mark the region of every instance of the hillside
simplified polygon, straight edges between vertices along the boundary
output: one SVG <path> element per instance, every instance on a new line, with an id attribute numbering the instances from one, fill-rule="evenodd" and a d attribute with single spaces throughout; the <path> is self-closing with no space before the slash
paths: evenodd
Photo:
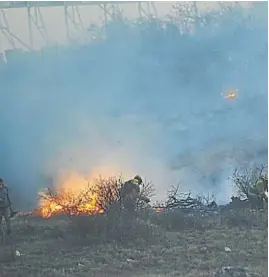
<path id="1" fill-rule="evenodd" d="M 194 217 L 182 217 L 181 214 L 161 216 L 156 220 L 155 216 L 142 220 L 135 221 L 125 230 L 121 229 L 121 237 L 105 238 L 100 235 L 96 237 L 97 229 L 101 226 L 89 218 L 80 218 L 70 221 L 63 216 L 54 217 L 49 219 L 41 219 L 32 215 L 24 215 L 16 217 L 12 222 L 13 230 L 13 241 L 10 245 L 0 246 L 0 277 L 18 277 L 22 276 L 37 277 L 58 277 L 121 276 L 146 276 L 150 277 L 165 276 L 179 276 L 196 277 L 215 276 L 216 270 L 224 266 L 237 266 L 249 268 L 263 277 L 267 276 L 267 213 L 250 214 L 245 211 L 230 211 L 225 213 L 204 218 Z M 15 256 L 16 249 L 20 252 L 21 256 Z"/>

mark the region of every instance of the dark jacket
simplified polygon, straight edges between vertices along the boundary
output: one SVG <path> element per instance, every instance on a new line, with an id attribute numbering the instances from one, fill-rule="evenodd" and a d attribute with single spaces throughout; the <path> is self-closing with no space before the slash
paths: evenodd
<path id="1" fill-rule="evenodd" d="M 140 188 L 136 181 L 132 179 L 133 180 L 130 180 L 124 183 L 121 189 L 120 195 L 122 199 L 126 198 L 127 197 L 134 192 L 138 195 L 140 194 Z"/>
<path id="2" fill-rule="evenodd" d="M 10 202 L 8 191 L 8 188 L 6 186 L 2 186 L 1 188 L 0 186 L 0 208 L 9 207 L 11 203 Z"/>

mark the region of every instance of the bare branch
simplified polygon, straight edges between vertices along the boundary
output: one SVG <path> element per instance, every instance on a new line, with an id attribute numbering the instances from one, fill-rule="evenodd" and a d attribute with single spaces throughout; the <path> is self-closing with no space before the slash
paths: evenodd
<path id="1" fill-rule="evenodd" d="M 248 168 L 240 169 L 236 168 L 231 178 L 237 191 L 239 196 L 244 198 L 248 198 L 249 196 L 249 191 L 250 187 L 254 184 L 256 180 L 262 176 L 267 170 L 267 165 L 261 164 L 255 164 L 252 168 Z"/>

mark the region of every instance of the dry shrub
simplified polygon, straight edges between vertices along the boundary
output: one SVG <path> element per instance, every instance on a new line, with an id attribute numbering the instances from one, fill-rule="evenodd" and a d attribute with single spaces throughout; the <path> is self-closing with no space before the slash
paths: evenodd
<path id="1" fill-rule="evenodd" d="M 98 195 L 97 204 L 99 208 L 105 211 L 112 209 L 118 208 L 117 203 L 121 202 L 120 201 L 120 192 L 121 188 L 124 183 L 122 177 L 117 178 L 113 177 L 106 179 L 100 177 L 94 181 L 94 186 L 90 187 L 91 192 Z M 141 184 L 140 189 L 141 189 L 137 204 L 137 210 L 140 210 L 148 207 L 148 204 L 143 200 L 147 198 L 149 199 L 153 196 L 155 192 L 154 185 L 150 182 L 145 181 Z"/>
<path id="2" fill-rule="evenodd" d="M 105 215 L 103 214 L 99 214 L 101 215 L 79 215 L 71 216 L 70 218 L 71 222 L 70 227 L 71 225 L 71 229 L 76 235 L 79 240 L 90 240 L 94 241 L 100 239 L 104 239 L 107 229 L 107 219 Z"/>
<path id="3" fill-rule="evenodd" d="M 137 213 L 142 210 L 146 209 L 149 206 L 142 200 L 145 198 L 150 198 L 154 192 L 153 184 L 149 183 L 149 182 L 142 184 L 141 191 L 137 204 L 137 211 L 133 213 L 129 213 L 122 209 L 120 196 L 120 192 L 123 182 L 122 178 L 111 177 L 106 179 L 100 177 L 93 182 L 93 185 L 89 186 L 78 194 L 74 195 L 71 191 L 57 190 L 48 190 L 46 194 L 42 194 L 41 197 L 47 201 L 51 201 L 62 207 L 60 212 L 66 214 L 71 221 L 70 226 L 73 234 L 74 232 L 77 238 L 83 242 L 87 241 L 96 242 L 109 240 L 113 240 L 119 242 L 124 243 L 135 240 L 139 238 L 143 240 L 148 241 L 155 236 L 153 232 L 156 228 L 144 220 L 137 219 Z M 95 199 L 96 211 L 104 211 L 101 213 L 96 212 L 91 214 L 80 211 L 81 209 L 87 202 L 92 200 L 92 195 L 97 195 L 97 198 Z"/>
<path id="4" fill-rule="evenodd" d="M 70 223 L 65 216 L 59 215 L 61 216 L 55 216 L 49 219 L 45 219 L 34 216 L 32 217 L 25 217 L 21 216 L 12 222 L 12 240 L 17 243 L 21 241 L 27 241 L 29 242 L 42 239 L 52 239 L 61 240 L 67 238 L 69 234 L 70 227 Z"/>
<path id="5" fill-rule="evenodd" d="M 96 205 L 97 204 L 98 208 L 99 208 L 107 212 L 110 208 L 112 206 L 117 202 L 119 202 L 120 198 L 120 192 L 121 188 L 124 183 L 124 182 L 121 177 L 117 178 L 115 177 L 111 177 L 107 179 L 105 179 L 101 177 L 97 178 L 99 179 L 96 179 L 93 186 L 89 188 L 90 192 L 95 194 L 98 195 L 97 201 Z"/>
<path id="6" fill-rule="evenodd" d="M 141 189 L 139 197 L 137 204 L 137 210 L 139 211 L 144 210 L 148 208 L 149 208 L 149 204 L 144 201 L 144 199 L 148 199 L 150 200 L 155 194 L 155 188 L 153 183 L 145 181 L 141 185 Z"/>
<path id="7" fill-rule="evenodd" d="M 267 211 L 263 211 L 246 209 L 238 209 L 236 210 L 228 210 L 224 211 L 219 215 L 220 223 L 221 226 L 225 226 L 229 228 L 237 227 L 240 228 L 245 228 L 266 229 L 268 226 L 268 215 Z"/>
<path id="8" fill-rule="evenodd" d="M 210 229 L 218 227 L 221 228 L 225 227 L 229 228 L 233 227 L 246 228 L 266 228 L 267 224 L 267 211 L 250 211 L 248 202 L 239 200 L 241 205 L 235 209 L 233 205 L 229 204 L 222 208 L 215 206 L 212 207 L 211 204 L 214 203 L 214 196 L 207 196 L 199 195 L 195 198 L 191 197 L 190 193 L 184 194 L 179 191 L 179 185 L 176 187 L 172 187 L 168 194 L 168 199 L 162 206 L 163 210 L 159 213 L 152 213 L 150 217 L 152 221 L 169 231 L 194 230 L 201 230 Z M 248 174 L 243 176 L 250 179 L 243 179 L 244 180 L 251 180 L 249 176 L 252 176 L 253 180 L 262 174 L 265 167 L 257 167 L 252 171 L 252 175 Z"/>
<path id="9" fill-rule="evenodd" d="M 154 208 L 162 212 L 155 212 L 151 213 L 150 217 L 153 222 L 163 227 L 167 230 L 172 231 L 177 231 L 195 229 L 202 230 L 208 228 L 212 225 L 212 220 L 207 220 L 204 216 L 207 210 L 212 210 L 217 208 L 215 206 L 209 207 L 212 203 L 214 199 L 214 196 L 209 196 L 199 195 L 195 197 L 192 197 L 190 192 L 184 193 L 180 191 L 180 183 L 176 186 L 172 186 L 168 191 L 167 200 L 163 203 L 158 205 Z"/>
<path id="10" fill-rule="evenodd" d="M 156 242 L 156 239 L 159 239 L 162 234 L 163 234 L 161 230 L 158 226 L 154 225 L 148 221 L 142 220 L 135 216 L 131 216 L 130 214 L 122 212 L 118 217 L 110 217 L 112 216 L 107 214 L 91 215 L 77 215 L 71 217 L 71 223 L 72 229 L 76 234 L 78 240 L 83 243 L 100 243 L 109 242 L 113 241 L 121 244 L 146 243 Z"/>
<path id="11" fill-rule="evenodd" d="M 204 229 L 209 227 L 206 221 L 201 215 L 197 213 L 189 214 L 184 214 L 182 211 L 178 210 L 170 210 L 172 211 L 167 211 L 159 213 L 152 214 L 151 219 L 152 222 L 160 226 L 169 231 L 179 231 L 195 229 L 200 230 L 204 230 Z"/>
<path id="12" fill-rule="evenodd" d="M 258 178 L 262 176 L 267 172 L 268 166 L 263 164 L 255 164 L 254 166 L 250 168 L 240 169 L 235 169 L 235 170 L 231 178 L 240 197 L 247 198 L 249 197 L 249 189 L 255 182 Z"/>
<path id="13" fill-rule="evenodd" d="M 165 234 L 164 230 L 157 225 L 148 220 L 144 220 L 137 218 L 133 218 L 135 219 L 122 220 L 120 224 L 116 230 L 111 234 L 114 239 L 122 244 L 133 245 L 142 245 L 140 246 L 147 245 L 153 243 L 159 242 L 165 238 Z"/>
<path id="14" fill-rule="evenodd" d="M 196 197 L 192 197 L 191 192 L 186 193 L 180 191 L 180 182 L 177 186 L 173 186 L 168 190 L 168 194 L 167 199 L 164 203 L 161 203 L 154 207 L 168 210 L 172 210 L 179 209 L 192 211 L 205 210 L 209 208 L 214 208 L 216 204 L 214 195 L 197 195 Z M 215 204 L 212 206 L 213 202 Z"/>
<path id="15" fill-rule="evenodd" d="M 168 231 L 174 231 L 197 230 L 204 231 L 204 230 L 220 228 L 240 228 L 247 229 L 266 229 L 268 225 L 268 215 L 267 211 L 255 211 L 248 209 L 243 209 L 219 211 L 216 213 L 203 214 L 195 211 L 191 214 L 186 214 L 180 210 L 172 210 L 159 213 L 152 213 L 150 217 L 150 221 Z"/>

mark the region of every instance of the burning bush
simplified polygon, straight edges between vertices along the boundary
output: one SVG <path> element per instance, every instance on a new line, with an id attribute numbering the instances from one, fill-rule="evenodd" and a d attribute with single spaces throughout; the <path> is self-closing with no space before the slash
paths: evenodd
<path id="1" fill-rule="evenodd" d="M 82 214 L 92 215 L 101 214 L 115 208 L 120 206 L 120 191 L 124 182 L 120 176 L 120 178 L 112 177 L 105 179 L 100 177 L 90 184 L 89 181 L 86 187 L 79 190 L 70 188 L 51 189 L 47 189 L 39 194 L 40 200 L 40 205 L 39 214 L 43 217 L 49 217 L 56 214 L 64 213 L 70 216 L 73 215 L 84 215 Z M 144 201 L 141 199 L 152 197 L 154 193 L 153 184 L 149 183 L 143 183 L 139 198 L 137 204 L 137 209 L 141 209 L 146 207 Z"/>
<path id="2" fill-rule="evenodd" d="M 48 189 L 40 194 L 40 205 L 39 214 L 43 217 L 49 217 L 56 214 L 64 213 L 69 215 L 88 214 L 94 214 L 101 213 L 104 211 L 98 207 L 97 202 L 97 195 L 93 193 L 89 187 L 77 193 L 71 190 L 64 189 L 56 190 Z"/>
<path id="3" fill-rule="evenodd" d="M 156 231 L 159 227 L 154 226 L 146 220 L 139 219 L 123 209 L 121 205 L 120 192 L 121 188 L 124 183 L 122 178 L 111 177 L 106 179 L 100 177 L 87 185 L 84 189 L 79 190 L 71 189 L 73 187 L 56 189 L 48 189 L 39 194 L 40 201 L 39 216 L 48 218 L 54 215 L 65 214 L 69 216 L 71 229 L 76 235 L 76 237 L 83 240 L 98 241 L 114 240 L 121 243 L 127 243 L 142 236 L 145 240 L 149 241 L 156 236 Z M 148 204 L 143 201 L 144 198 L 150 198 L 154 192 L 153 184 L 149 182 L 142 184 L 139 198 L 137 202 L 137 210 L 141 210 L 146 208 Z"/>

